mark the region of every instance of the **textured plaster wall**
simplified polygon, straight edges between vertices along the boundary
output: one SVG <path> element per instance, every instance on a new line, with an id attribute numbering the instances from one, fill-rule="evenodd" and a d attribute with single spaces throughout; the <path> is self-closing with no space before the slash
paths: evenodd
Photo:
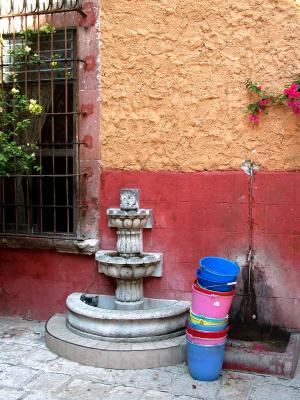
<path id="1" fill-rule="evenodd" d="M 252 150 L 256 151 L 255 160 L 266 169 L 300 169 L 300 146 L 299 117 L 278 107 L 258 127 L 252 128 L 242 111 L 251 98 L 243 86 L 247 77 L 278 90 L 300 73 L 299 61 L 300 51 L 300 6 L 295 0 L 188 0 L 102 0 L 101 5 L 102 43 L 102 134 L 101 156 L 104 168 L 190 171 L 238 168 L 243 160 L 250 157 Z"/>

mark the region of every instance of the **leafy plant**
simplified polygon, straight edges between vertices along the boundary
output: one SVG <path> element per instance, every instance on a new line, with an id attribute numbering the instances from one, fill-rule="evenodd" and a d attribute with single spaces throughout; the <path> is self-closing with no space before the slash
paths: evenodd
<path id="1" fill-rule="evenodd" d="M 26 30 L 22 30 L 16 35 L 20 39 L 19 43 L 15 44 L 14 48 L 10 49 L 8 53 L 12 58 L 12 65 L 16 71 L 20 69 L 24 64 L 34 65 L 43 64 L 49 64 L 53 68 L 58 68 L 58 61 L 61 56 L 60 54 L 52 54 L 48 57 L 40 55 L 34 51 L 35 43 L 38 36 L 42 37 L 46 35 L 54 35 L 56 32 L 55 27 L 54 27 L 47 23 L 43 24 L 38 31 L 30 28 Z"/>
<path id="2" fill-rule="evenodd" d="M 39 30 L 28 29 L 19 32 L 20 44 L 9 50 L 8 53 L 11 58 L 11 63 L 12 69 L 10 73 L 13 87 L 3 86 L 0 90 L 0 176 L 8 176 L 13 173 L 17 174 L 32 170 L 39 170 L 35 153 L 37 148 L 36 143 L 26 143 L 26 132 L 32 125 L 33 119 L 39 116 L 43 111 L 43 106 L 38 103 L 36 99 L 30 99 L 24 94 L 18 80 L 21 68 L 25 64 L 35 64 L 48 63 L 53 68 L 57 68 L 60 55 L 54 54 L 47 58 L 43 58 L 32 50 L 34 41 L 38 35 L 44 35 L 55 34 L 55 28 L 48 24 L 44 24 Z M 4 46 L 4 41 L 1 37 L 0 46 Z"/>
<path id="3" fill-rule="evenodd" d="M 0 175 L 9 175 L 13 172 L 18 173 L 26 172 L 32 168 L 39 169 L 36 164 L 36 154 L 35 156 L 36 145 L 32 143 L 23 143 L 26 136 L 26 130 L 31 126 L 33 117 L 40 115 L 43 111 L 43 107 L 34 99 L 29 99 L 23 95 L 15 82 L 15 86 L 7 93 L 0 89 Z"/>
<path id="4" fill-rule="evenodd" d="M 265 90 L 260 86 L 248 79 L 246 82 L 246 88 L 251 92 L 259 96 L 259 100 L 253 103 L 248 104 L 247 109 L 248 114 L 249 112 L 249 120 L 254 123 L 259 124 L 260 116 L 264 114 L 268 114 L 271 108 L 272 107 L 279 104 L 291 108 L 294 113 L 300 113 L 300 78 L 289 85 L 284 88 L 281 93 L 277 95 L 270 92 L 266 89 Z"/>

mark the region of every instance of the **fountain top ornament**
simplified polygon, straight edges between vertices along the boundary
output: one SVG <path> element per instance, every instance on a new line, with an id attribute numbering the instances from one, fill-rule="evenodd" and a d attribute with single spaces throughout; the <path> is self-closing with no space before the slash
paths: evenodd
<path id="1" fill-rule="evenodd" d="M 107 210 L 108 220 L 108 226 L 121 229 L 137 229 L 152 228 L 152 209 L 139 209 L 139 189 L 133 189 L 125 188 L 120 190 L 120 208 L 110 208 Z"/>
<path id="2" fill-rule="evenodd" d="M 132 189 L 124 188 L 126 189 L 121 189 L 120 196 L 120 209 L 123 210 L 138 210 L 139 208 L 139 193 L 138 189 Z"/>

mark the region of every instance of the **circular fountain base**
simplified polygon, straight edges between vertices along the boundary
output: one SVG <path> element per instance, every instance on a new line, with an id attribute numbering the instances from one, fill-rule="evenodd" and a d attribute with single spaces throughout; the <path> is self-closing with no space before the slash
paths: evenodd
<path id="1" fill-rule="evenodd" d="M 96 340 L 112 342 L 119 343 L 140 343 L 160 341 L 170 339 L 179 336 L 185 335 L 185 329 L 180 330 L 169 334 L 156 336 L 146 337 L 121 338 L 100 336 L 92 334 L 84 333 L 73 327 L 66 321 L 66 325 L 69 330 L 74 333 L 81 336 Z"/>
<path id="2" fill-rule="evenodd" d="M 174 365 L 184 361 L 185 357 L 184 349 L 185 339 L 184 329 L 188 310 L 191 302 L 184 301 L 153 299 L 144 299 L 143 310 L 122 310 L 116 309 L 114 296 L 98 295 L 91 295 L 85 296 L 81 293 L 73 293 L 67 297 L 67 316 L 55 315 L 46 323 L 46 343 L 50 350 L 59 355 L 71 360 L 87 365 L 107 368 L 122 369 L 132 369 L 153 368 L 161 366 Z"/>
<path id="3" fill-rule="evenodd" d="M 67 359 L 86 365 L 97 367 L 115 369 L 135 369 L 154 368 L 179 364 L 185 360 L 185 335 L 158 341 L 152 341 L 137 343 L 127 343 L 113 342 L 91 339 L 82 336 L 74 333 L 69 330 L 66 325 L 66 319 L 64 315 L 56 314 L 48 320 L 46 325 L 45 340 L 49 349 L 56 354 Z"/>

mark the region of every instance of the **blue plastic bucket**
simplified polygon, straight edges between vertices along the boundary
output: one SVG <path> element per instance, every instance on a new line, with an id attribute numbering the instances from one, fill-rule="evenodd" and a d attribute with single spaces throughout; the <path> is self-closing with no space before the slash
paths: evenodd
<path id="1" fill-rule="evenodd" d="M 237 277 L 240 272 L 240 267 L 235 263 L 229 260 L 219 257 L 205 257 L 199 260 L 200 266 L 199 276 L 203 279 L 206 279 L 212 281 L 222 283 L 235 282 Z"/>
<path id="2" fill-rule="evenodd" d="M 188 369 L 190 374 L 193 379 L 203 381 L 213 381 L 218 379 L 221 372 L 224 359 L 225 344 L 212 346 L 203 346 L 194 344 L 187 340 L 187 355 Z"/>
<path id="3" fill-rule="evenodd" d="M 206 289 L 215 291 L 224 292 L 228 292 L 232 290 L 233 290 L 235 285 L 222 284 L 222 283 L 209 280 L 203 278 L 197 274 L 198 278 L 198 286 Z"/>

